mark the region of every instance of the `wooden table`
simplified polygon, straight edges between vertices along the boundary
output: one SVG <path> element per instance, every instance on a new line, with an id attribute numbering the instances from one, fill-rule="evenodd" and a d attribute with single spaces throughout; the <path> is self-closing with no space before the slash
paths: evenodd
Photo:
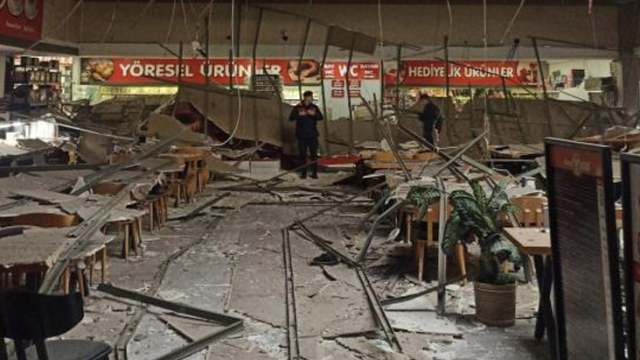
<path id="1" fill-rule="evenodd" d="M 5 237 L 0 237 L 0 272 L 4 273 L 0 280 L 0 284 L 21 286 L 24 279 L 24 286 L 30 291 L 37 291 L 44 274 L 57 260 L 64 250 L 73 240 L 67 236 L 69 228 L 48 229 L 34 227 L 20 230 L 12 234 L 8 227 L 0 231 L 7 233 Z M 113 240 L 113 236 L 107 236 L 97 233 L 93 238 L 81 256 L 73 259 L 63 276 L 62 284 L 66 293 L 69 289 L 69 275 L 71 270 L 80 271 L 79 264 L 86 259 L 94 257 L 97 253 L 106 249 L 106 244 Z M 79 281 L 80 291 L 84 294 L 83 283 Z M 102 266 L 104 271 L 106 258 L 104 258 Z"/>
<path id="2" fill-rule="evenodd" d="M 536 339 L 540 340 L 544 337 L 545 329 L 547 329 L 552 358 L 555 358 L 557 344 L 555 319 L 551 303 L 551 292 L 553 281 L 553 268 L 551 258 L 552 253 L 551 249 L 550 230 L 541 228 L 515 228 L 503 228 L 503 233 L 506 239 L 510 240 L 524 255 L 528 255 L 533 257 L 538 282 L 539 296 L 538 312 L 536 322 L 535 335 Z"/>

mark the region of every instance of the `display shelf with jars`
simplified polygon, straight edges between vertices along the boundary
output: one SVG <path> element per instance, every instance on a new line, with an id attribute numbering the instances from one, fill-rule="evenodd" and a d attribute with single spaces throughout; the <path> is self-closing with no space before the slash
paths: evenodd
<path id="1" fill-rule="evenodd" d="M 62 74 L 60 70 L 60 62 L 56 60 L 41 61 L 39 57 L 24 57 L 14 58 L 14 62 L 11 71 L 11 76 L 9 80 L 12 85 L 12 90 L 10 96 L 10 107 L 12 110 L 25 111 L 48 107 L 60 101 L 62 89 Z"/>

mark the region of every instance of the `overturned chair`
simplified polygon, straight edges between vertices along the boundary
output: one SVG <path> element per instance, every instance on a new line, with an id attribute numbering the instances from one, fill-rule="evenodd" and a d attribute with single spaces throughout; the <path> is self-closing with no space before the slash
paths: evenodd
<path id="1" fill-rule="evenodd" d="M 99 342 L 84 340 L 64 340 L 46 341 L 46 339 L 66 333 L 79 323 L 84 317 L 83 303 L 81 295 L 77 293 L 61 296 L 55 296 L 24 292 L 12 292 L 0 291 L 0 360 L 32 360 L 107 360 L 111 350 L 109 345 Z M 15 347 L 15 354 L 9 357 L 5 343 L 5 338 L 13 340 Z"/>

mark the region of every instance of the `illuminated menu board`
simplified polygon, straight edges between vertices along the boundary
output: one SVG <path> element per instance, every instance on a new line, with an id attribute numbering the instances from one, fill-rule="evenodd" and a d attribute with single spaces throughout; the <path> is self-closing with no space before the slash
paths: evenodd
<path id="1" fill-rule="evenodd" d="M 619 245 L 615 229 L 615 220 L 612 177 L 611 151 L 608 147 L 547 138 L 545 142 L 546 154 L 549 204 L 556 311 L 558 330 L 558 359 L 563 360 L 625 360 L 624 353 L 622 299 L 620 274 Z"/>

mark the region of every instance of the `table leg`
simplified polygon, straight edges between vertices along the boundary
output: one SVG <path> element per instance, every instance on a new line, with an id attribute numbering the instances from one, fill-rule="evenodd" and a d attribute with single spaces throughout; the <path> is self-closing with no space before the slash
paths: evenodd
<path id="1" fill-rule="evenodd" d="M 425 250 L 426 252 L 425 245 L 426 241 L 421 240 L 417 240 L 415 241 L 416 245 L 416 252 L 418 264 L 418 280 L 421 284 L 422 281 L 424 269 L 425 255 Z"/>
<path id="2" fill-rule="evenodd" d="M 531 264 L 531 258 L 527 255 L 521 253 L 521 256 L 523 260 L 522 264 L 523 268 L 524 277 L 526 282 L 529 283 L 532 281 Z"/>
<path id="3" fill-rule="evenodd" d="M 534 255 L 534 262 L 536 270 L 536 274 L 539 292 L 539 301 L 536 321 L 535 332 L 535 339 L 540 340 L 544 337 L 545 327 L 545 320 L 543 315 L 544 311 L 543 291 L 544 273 L 544 261 L 543 257 L 539 255 Z"/>
<path id="4" fill-rule="evenodd" d="M 107 250 L 106 246 L 105 246 L 102 251 L 101 266 L 101 279 L 102 283 L 106 283 L 106 277 L 107 257 Z"/>
<path id="5" fill-rule="evenodd" d="M 553 264 L 550 256 L 544 260 L 544 274 L 542 299 L 544 306 L 544 311 L 543 315 L 547 329 L 547 337 L 549 342 L 552 359 L 557 359 L 558 350 L 557 341 L 556 323 L 551 303 L 551 293 L 553 282 Z"/>
<path id="6" fill-rule="evenodd" d="M 154 201 L 152 201 L 150 202 L 149 215 L 149 231 L 153 233 L 155 228 L 154 225 L 154 214 L 156 205 L 155 205 Z"/>
<path id="7" fill-rule="evenodd" d="M 82 298 L 86 297 L 85 296 L 84 277 L 83 272 L 79 265 L 80 264 L 76 264 L 75 269 L 76 275 L 76 279 L 78 286 L 78 288 Z"/>
<path id="8" fill-rule="evenodd" d="M 538 311 L 535 334 L 536 339 L 541 340 L 544 336 L 546 328 L 550 349 L 551 359 L 557 359 L 557 336 L 555 319 L 551 303 L 551 293 L 553 282 L 553 269 L 551 257 L 544 258 L 537 254 L 534 258 L 540 295 Z"/>
<path id="9" fill-rule="evenodd" d="M 409 211 L 406 215 L 406 239 L 407 243 L 411 243 L 412 237 L 412 215 Z"/>

